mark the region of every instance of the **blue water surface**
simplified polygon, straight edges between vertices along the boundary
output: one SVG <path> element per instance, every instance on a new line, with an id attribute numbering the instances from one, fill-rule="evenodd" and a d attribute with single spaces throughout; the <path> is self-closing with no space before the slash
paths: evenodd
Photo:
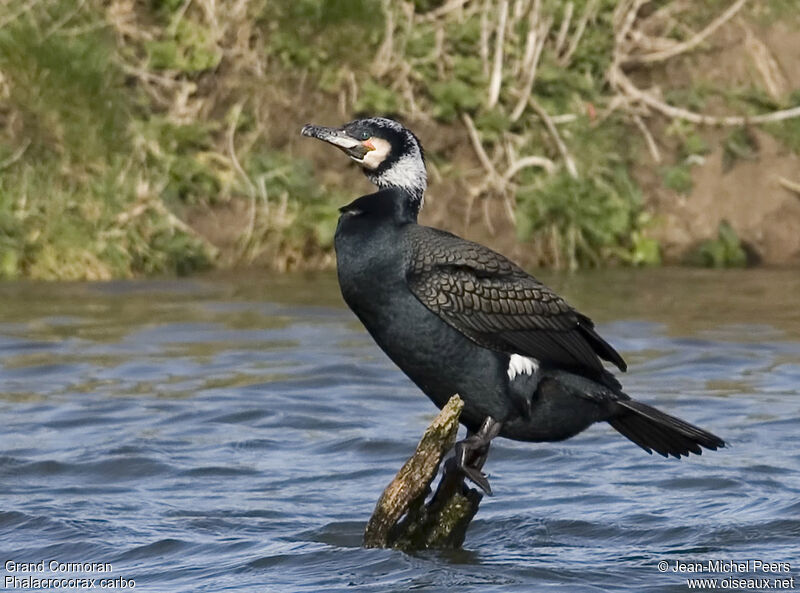
<path id="1" fill-rule="evenodd" d="M 471 592 L 590 591 L 687 592 L 687 578 L 793 578 L 800 589 L 800 277 L 792 271 L 721 272 L 658 270 L 601 272 L 546 279 L 598 323 L 601 333 L 625 355 L 631 369 L 623 378 L 627 393 L 719 434 L 731 444 L 727 449 L 680 461 L 648 455 L 604 424 L 563 443 L 535 444 L 497 440 L 486 465 L 496 496 L 484 499 L 461 551 L 408 553 L 360 548 L 362 531 L 380 493 L 415 446 L 436 409 L 377 348 L 342 303 L 332 274 L 279 278 L 269 274 L 100 284 L 0 283 L 0 553 L 6 590 L 26 590 L 22 578 L 119 580 L 106 590 L 168 592 L 233 591 L 340 592 L 446 591 Z M 673 572 L 676 562 L 704 563 L 710 560 L 788 563 L 774 574 L 751 569 L 735 574 Z M 108 573 L 92 567 L 58 568 L 59 564 L 95 562 L 110 565 Z M 45 562 L 44 571 L 18 566 Z M 69 583 L 51 590 L 81 590 Z M 763 590 L 745 586 L 726 590 Z"/>

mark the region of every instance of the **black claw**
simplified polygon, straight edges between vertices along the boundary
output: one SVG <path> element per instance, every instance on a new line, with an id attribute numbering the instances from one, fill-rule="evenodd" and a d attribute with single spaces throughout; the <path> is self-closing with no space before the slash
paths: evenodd
<path id="1" fill-rule="evenodd" d="M 460 468 L 466 477 L 485 492 L 488 496 L 492 496 L 493 494 L 492 490 L 486 475 L 472 467 L 466 466 Z"/>

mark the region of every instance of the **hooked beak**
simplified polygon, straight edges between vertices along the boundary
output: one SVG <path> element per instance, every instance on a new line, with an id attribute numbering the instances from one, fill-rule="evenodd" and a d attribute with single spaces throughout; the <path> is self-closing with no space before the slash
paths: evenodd
<path id="1" fill-rule="evenodd" d="M 339 148 L 354 160 L 361 162 L 370 149 L 361 141 L 351 136 L 342 129 L 306 124 L 302 129 L 301 134 L 305 136 L 319 139 Z"/>

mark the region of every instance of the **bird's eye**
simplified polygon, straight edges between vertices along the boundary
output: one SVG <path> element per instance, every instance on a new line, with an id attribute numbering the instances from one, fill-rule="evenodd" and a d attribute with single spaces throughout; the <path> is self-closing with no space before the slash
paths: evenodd
<path id="1" fill-rule="evenodd" d="M 361 141 L 366 140 L 370 138 L 371 136 L 369 132 L 365 131 L 360 131 L 357 136 Z"/>

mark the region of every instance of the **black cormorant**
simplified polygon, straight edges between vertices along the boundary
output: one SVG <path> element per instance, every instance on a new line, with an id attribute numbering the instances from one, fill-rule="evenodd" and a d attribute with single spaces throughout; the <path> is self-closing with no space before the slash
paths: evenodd
<path id="1" fill-rule="evenodd" d="M 722 438 L 632 399 L 622 391 L 620 383 L 603 365 L 601 358 L 626 371 L 624 359 L 596 332 L 592 321 L 510 260 L 484 246 L 437 229 L 416 224 L 423 202 L 427 179 L 422 147 L 414 133 L 386 117 L 354 120 L 340 128 L 305 125 L 301 134 L 328 142 L 344 151 L 379 189 L 342 207 L 335 238 L 338 276 L 343 298 L 380 347 L 440 409 L 457 392 L 465 403 L 461 418 L 470 435 L 457 446 L 457 461 L 467 476 L 489 493 L 489 483 L 480 471 L 492 437 L 499 436 L 522 441 L 557 441 L 572 437 L 596 422 L 605 421 L 644 450 L 677 457 L 725 446 Z"/>

